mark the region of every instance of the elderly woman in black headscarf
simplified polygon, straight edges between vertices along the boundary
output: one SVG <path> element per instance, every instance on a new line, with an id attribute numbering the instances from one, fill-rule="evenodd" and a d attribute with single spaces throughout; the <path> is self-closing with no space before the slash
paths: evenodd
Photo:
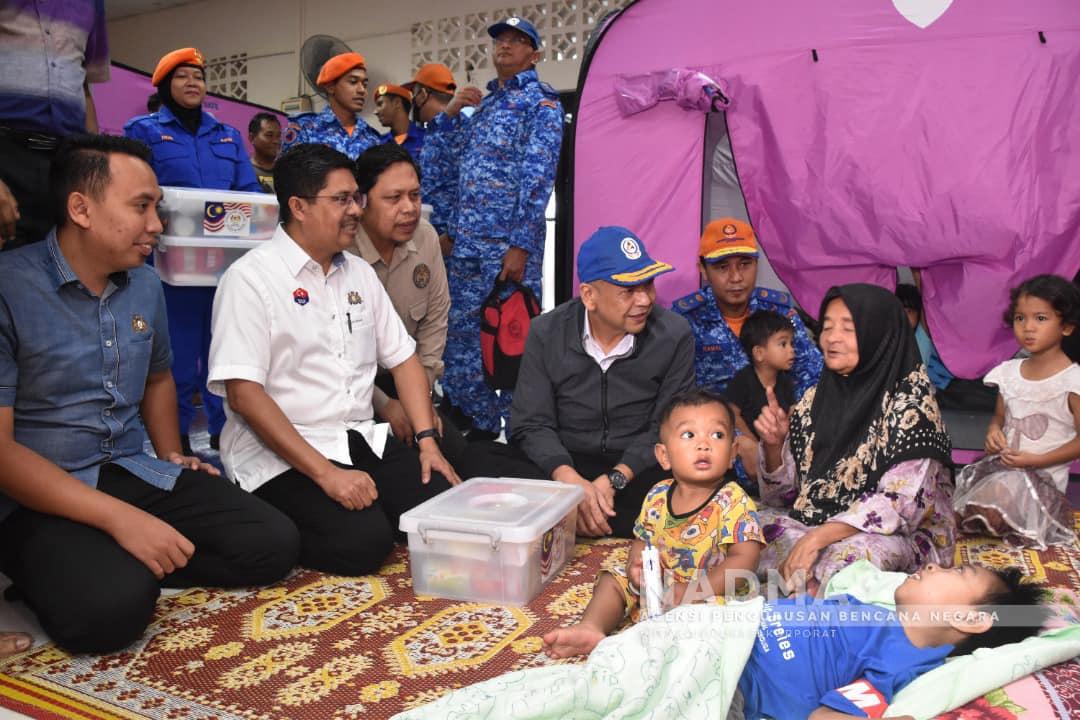
<path id="1" fill-rule="evenodd" d="M 820 344 L 826 365 L 818 384 L 806 392 L 788 416 L 772 398 L 755 423 L 762 449 L 760 487 L 763 504 L 784 509 L 761 508 L 761 519 L 769 545 L 760 560 L 759 573 L 777 568 L 788 583 L 796 582 L 801 571 L 811 593 L 824 586 L 835 571 L 863 558 L 883 569 L 910 572 L 930 562 L 951 566 L 956 529 L 951 508 L 950 444 L 904 308 L 893 294 L 875 285 L 855 284 L 830 288 L 822 303 Z"/>

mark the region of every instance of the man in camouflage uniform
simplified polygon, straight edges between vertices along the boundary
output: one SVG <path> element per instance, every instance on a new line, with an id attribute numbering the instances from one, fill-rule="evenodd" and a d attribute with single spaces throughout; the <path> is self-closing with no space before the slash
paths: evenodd
<path id="1" fill-rule="evenodd" d="M 757 310 L 770 310 L 788 318 L 794 327 L 795 362 L 790 372 L 797 399 L 819 380 L 823 362 L 821 353 L 811 339 L 788 294 L 777 290 L 755 287 L 759 250 L 752 228 L 746 223 L 730 217 L 709 222 L 701 238 L 699 256 L 708 286 L 675 301 L 673 310 L 688 319 L 695 337 L 695 367 L 697 384 L 721 394 L 733 376 L 749 362 L 738 338 L 744 319 Z"/>
<path id="2" fill-rule="evenodd" d="M 535 68 L 540 56 L 540 37 L 532 24 L 514 16 L 487 29 L 494 41 L 493 60 L 498 78 L 488 84 L 489 94 L 481 99 L 479 88 L 461 89 L 444 112 L 432 122 L 442 131 L 452 132 L 442 171 L 456 190 L 447 239 L 451 302 L 443 384 L 453 404 L 469 417 L 476 432 L 471 437 L 498 436 L 502 418 L 508 416 L 511 392 L 496 393 L 485 382 L 480 357 L 480 307 L 499 279 L 525 283 L 540 298 L 545 229 L 545 211 L 553 186 L 561 142 L 563 115 L 556 90 L 539 81 Z M 471 118 L 464 118 L 460 110 L 464 105 L 478 106 Z"/>
<path id="3" fill-rule="evenodd" d="M 435 118 L 442 116 L 458 88 L 449 67 L 438 63 L 427 63 L 417 70 L 412 81 L 403 85 L 413 93 L 413 120 L 425 128 L 425 136 L 419 159 L 421 170 L 421 186 L 423 202 L 432 206 L 430 221 L 437 231 L 444 254 L 449 254 L 450 245 L 448 232 L 456 191 L 457 170 L 457 159 L 451 156 L 450 142 L 454 137 L 454 122 L 447 119 L 438 123 L 434 122 Z M 462 109 L 470 114 L 475 108 L 469 107 Z"/>
<path id="4" fill-rule="evenodd" d="M 303 113 L 292 118 L 282 136 L 282 154 L 295 144 L 314 143 L 330 146 L 354 160 L 367 148 L 385 143 L 383 136 L 358 116 L 365 104 L 368 81 L 365 59 L 360 54 L 349 52 L 332 57 L 323 64 L 316 83 L 327 91 L 327 106 L 319 113 Z"/>

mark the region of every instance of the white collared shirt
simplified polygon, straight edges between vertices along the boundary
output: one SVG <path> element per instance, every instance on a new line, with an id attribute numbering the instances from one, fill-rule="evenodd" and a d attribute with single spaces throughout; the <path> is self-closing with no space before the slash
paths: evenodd
<path id="1" fill-rule="evenodd" d="M 327 274 L 279 225 L 273 238 L 240 258 L 222 276 L 214 300 L 208 388 L 215 394 L 225 396 L 225 380 L 240 379 L 260 383 L 306 441 L 329 459 L 351 465 L 346 430 L 354 430 L 362 434 L 376 455 L 382 456 L 388 426 L 374 423 L 371 397 L 377 366 L 394 368 L 414 354 L 415 347 L 373 269 L 359 257 L 345 252 L 337 255 Z M 288 464 L 265 445 L 244 420 L 226 405 L 227 421 L 221 436 L 221 458 L 229 476 L 249 492 L 290 468 Z"/>
<path id="2" fill-rule="evenodd" d="M 582 338 L 583 345 L 585 352 L 598 363 L 602 372 L 606 372 L 614 361 L 630 354 L 634 349 L 635 336 L 627 332 L 620 341 L 609 352 L 605 352 L 599 344 L 592 337 L 588 311 L 584 312 L 584 326 Z"/>

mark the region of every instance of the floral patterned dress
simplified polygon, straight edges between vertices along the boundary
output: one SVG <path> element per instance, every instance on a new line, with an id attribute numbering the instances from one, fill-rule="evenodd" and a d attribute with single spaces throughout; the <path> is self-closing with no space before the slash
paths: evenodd
<path id="1" fill-rule="evenodd" d="M 860 559 L 867 559 L 882 570 L 911 572 L 931 562 L 947 567 L 952 565 L 956 531 L 951 505 L 952 485 L 949 470 L 936 460 L 917 459 L 900 462 L 882 475 L 875 493 L 865 495 L 852 504 L 847 510 L 832 517 L 828 522 L 842 522 L 860 531 L 825 548 L 812 568 L 812 575 L 824 586 L 835 572 Z M 771 473 L 762 472 L 760 479 L 761 502 L 758 507 L 758 515 L 768 544 L 759 561 L 759 573 L 763 578 L 770 569 L 777 570 L 796 542 L 814 528 L 787 515 L 801 484 L 789 446 L 785 442 L 782 465 Z M 760 467 L 765 467 L 762 457 Z"/>

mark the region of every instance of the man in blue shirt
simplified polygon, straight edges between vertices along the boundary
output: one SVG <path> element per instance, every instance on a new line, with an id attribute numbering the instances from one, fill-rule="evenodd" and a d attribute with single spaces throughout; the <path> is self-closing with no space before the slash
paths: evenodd
<path id="1" fill-rule="evenodd" d="M 440 63 L 427 63 L 417 70 L 412 81 L 402 85 L 413 94 L 413 119 L 425 128 L 424 144 L 417 159 L 421 169 L 422 201 L 432 207 L 430 221 L 440 237 L 440 243 L 444 256 L 449 254 L 451 246 L 447 232 L 456 194 L 457 160 L 449 155 L 448 143 L 453 137 L 453 128 L 446 124 L 441 132 L 432 120 L 444 112 L 454 95 L 457 85 L 449 68 Z M 476 108 L 466 108 L 470 112 Z"/>
<path id="2" fill-rule="evenodd" d="M 425 128 L 409 120 L 412 107 L 412 92 L 405 87 L 391 84 L 382 84 L 375 90 L 376 116 L 381 124 L 389 130 L 383 137 L 386 143 L 397 143 L 408 151 L 415 161 L 419 162 L 425 137 Z"/>
<path id="3" fill-rule="evenodd" d="M 734 218 L 722 218 L 709 223 L 702 236 L 699 247 L 699 257 L 708 285 L 674 302 L 672 309 L 687 319 L 695 335 L 695 367 L 697 384 L 721 394 L 733 376 L 750 362 L 738 339 L 743 323 L 755 310 L 770 310 L 788 318 L 794 329 L 795 362 L 789 373 L 795 385 L 796 400 L 819 380 L 823 362 L 821 354 L 809 335 L 788 294 L 777 290 L 755 287 L 757 274 L 758 245 L 752 229 L 747 223 Z"/>
<path id="4" fill-rule="evenodd" d="M 0 471 L 0 570 L 10 577 L 49 635 L 70 652 L 109 653 L 136 641 L 150 621 L 161 584 L 177 587 L 197 585 L 241 586 L 271 583 L 281 578 L 295 563 L 299 542 L 296 527 L 283 514 L 241 490 L 195 458 L 182 456 L 177 421 L 176 392 L 169 369 L 172 355 L 160 280 L 144 263 L 162 229 L 155 207 L 162 197 L 144 146 L 128 139 L 100 136 L 72 139 L 58 149 L 49 182 L 59 225 L 44 241 L 0 256 L 0 451 L 8 461 Z M 149 438 L 157 457 L 143 451 Z"/>
<path id="5" fill-rule="evenodd" d="M 354 160 L 366 149 L 384 142 L 383 137 L 358 116 L 366 102 L 368 79 L 365 59 L 361 54 L 349 52 L 332 57 L 324 63 L 317 78 L 317 85 L 324 88 L 327 94 L 327 105 L 320 113 L 303 113 L 292 118 L 282 137 L 282 153 L 297 144 L 312 143 L 328 145 Z"/>
<path id="6" fill-rule="evenodd" d="M 546 232 L 545 210 L 552 191 L 562 138 L 563 113 L 556 90 L 539 81 L 535 67 L 541 55 L 539 32 L 524 18 L 512 17 L 487 28 L 493 40 L 493 61 L 498 77 L 488 84 L 489 94 L 481 99 L 477 87 L 461 89 L 442 114 L 431 121 L 438 131 L 454 133 L 444 156 L 451 185 L 456 188 L 448 240 L 452 245 L 447 263 L 452 302 L 449 320 L 443 384 L 451 401 L 469 418 L 480 436 L 496 437 L 501 429 L 501 419 L 508 416 L 512 393 L 503 390 L 498 395 L 485 381 L 480 358 L 480 307 L 499 279 L 527 284 L 538 298 L 541 294 L 542 263 Z M 460 111 L 465 104 L 479 106 L 471 118 L 465 119 Z"/>

